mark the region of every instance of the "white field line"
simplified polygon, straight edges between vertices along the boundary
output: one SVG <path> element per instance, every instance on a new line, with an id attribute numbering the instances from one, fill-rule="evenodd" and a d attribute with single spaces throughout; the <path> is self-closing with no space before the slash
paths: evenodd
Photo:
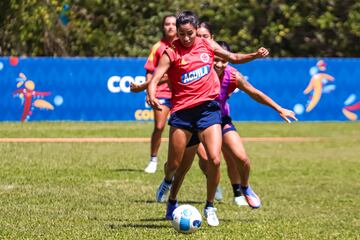
<path id="1" fill-rule="evenodd" d="M 0 142 L 5 143 L 25 143 L 27 142 L 32 143 L 36 142 L 51 143 L 58 143 L 87 142 L 91 143 L 92 142 L 130 142 L 128 143 L 135 142 L 150 142 L 150 138 L 114 138 L 92 137 L 90 138 L 0 138 Z M 322 140 L 325 138 L 315 137 L 245 137 L 241 139 L 245 142 L 302 142 L 317 141 Z M 161 140 L 164 142 L 168 142 L 168 138 L 162 138 Z"/>

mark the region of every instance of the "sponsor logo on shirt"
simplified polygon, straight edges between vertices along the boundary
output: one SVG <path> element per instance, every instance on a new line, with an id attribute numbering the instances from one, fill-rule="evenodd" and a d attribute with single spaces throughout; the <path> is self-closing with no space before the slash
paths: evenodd
<path id="1" fill-rule="evenodd" d="M 210 60 L 210 58 L 208 54 L 207 53 L 203 53 L 200 55 L 200 59 L 205 63 L 208 63 Z"/>
<path id="2" fill-rule="evenodd" d="M 201 78 L 206 75 L 210 72 L 210 67 L 211 66 L 207 65 L 200 68 L 194 70 L 190 72 L 188 72 L 182 75 L 181 80 L 181 82 L 187 84 L 187 83 L 195 81 Z"/>

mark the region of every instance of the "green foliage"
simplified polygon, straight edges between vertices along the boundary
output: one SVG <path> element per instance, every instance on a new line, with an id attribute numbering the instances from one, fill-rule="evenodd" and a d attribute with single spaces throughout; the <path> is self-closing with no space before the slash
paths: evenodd
<path id="1" fill-rule="evenodd" d="M 216 39 L 228 41 L 231 45 L 234 51 L 251 52 L 261 46 L 270 48 L 272 57 L 298 57 L 302 56 L 343 57 L 360 57 L 360 2 L 353 0 L 301 0 L 297 1 L 273 0 L 262 1 L 258 0 L 205 0 L 197 1 L 163 0 L 154 1 L 126 0 L 74 0 L 70 1 L 42 0 L 1 0 L 0 5 L 2 12 L 0 19 L 0 55 L 55 56 L 147 56 L 150 47 L 161 38 L 161 21 L 163 16 L 170 13 L 177 13 L 182 10 L 189 9 L 195 11 L 202 20 L 206 20 L 212 23 Z M 59 17 L 65 4 L 69 4 L 69 10 L 65 13 L 70 23 L 64 24 Z"/>

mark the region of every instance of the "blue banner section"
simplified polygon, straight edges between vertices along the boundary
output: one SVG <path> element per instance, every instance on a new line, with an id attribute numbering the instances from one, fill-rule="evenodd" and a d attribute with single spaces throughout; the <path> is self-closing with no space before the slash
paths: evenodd
<path id="1" fill-rule="evenodd" d="M 145 81 L 144 58 L 31 58 L 1 57 L 0 62 L 0 121 L 60 121 L 64 120 L 79 121 L 145 121 L 153 119 L 153 111 L 145 104 L 145 93 L 131 93 L 129 87 L 131 82 L 141 83 Z M 301 121 L 322 121 L 326 120 L 347 121 L 357 120 L 360 113 L 360 59 L 319 59 L 298 58 L 294 59 L 266 59 L 235 66 L 248 80 L 251 84 L 268 95 L 283 107 L 294 110 Z M 281 119 L 275 111 L 266 106 L 259 104 L 241 91 L 235 91 L 229 100 L 233 121 L 280 121 Z"/>

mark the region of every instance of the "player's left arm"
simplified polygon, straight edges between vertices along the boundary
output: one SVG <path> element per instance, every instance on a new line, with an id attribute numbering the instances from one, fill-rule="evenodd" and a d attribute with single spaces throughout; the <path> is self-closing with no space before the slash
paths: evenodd
<path id="1" fill-rule="evenodd" d="M 294 112 L 290 110 L 283 108 L 268 96 L 264 93 L 254 87 L 238 72 L 236 73 L 236 77 L 237 87 L 241 90 L 242 90 L 255 100 L 260 103 L 268 106 L 272 108 L 279 113 L 279 114 L 285 121 L 289 123 L 293 120 L 297 121 L 297 119 Z"/>
<path id="2" fill-rule="evenodd" d="M 269 50 L 263 47 L 261 47 L 255 52 L 247 54 L 239 53 L 234 53 L 230 52 L 225 49 L 222 48 L 219 44 L 214 41 L 212 43 L 214 50 L 215 55 L 216 55 L 223 58 L 228 61 L 235 64 L 242 64 L 254 60 L 258 58 L 264 58 L 268 56 L 269 54 Z"/>

